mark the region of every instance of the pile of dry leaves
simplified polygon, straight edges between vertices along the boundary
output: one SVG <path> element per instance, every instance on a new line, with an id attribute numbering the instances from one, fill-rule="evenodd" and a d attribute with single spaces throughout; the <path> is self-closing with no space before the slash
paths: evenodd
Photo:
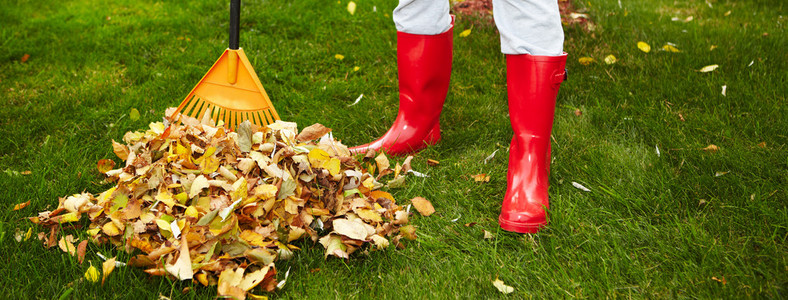
<path id="1" fill-rule="evenodd" d="M 392 244 L 402 247 L 401 238 L 415 239 L 414 227 L 408 224 L 408 214 L 389 193 L 380 190 L 383 178 L 394 178 L 386 182 L 391 186 L 401 185 L 410 168 L 411 157 L 392 168 L 386 156 L 369 153 L 363 160 L 355 160 L 346 147 L 331 137 L 330 130 L 319 124 L 309 126 L 299 133 L 296 123 L 278 121 L 264 128 L 244 121 L 234 133 L 208 119 L 182 117 L 182 124 L 151 123 L 147 131 L 125 133 L 124 144 L 113 142 L 113 151 L 125 163 L 116 169 L 113 160 L 101 160 L 97 167 L 116 185 L 97 196 L 87 193 L 61 198 L 57 209 L 41 213 L 30 220 L 49 229 L 38 236 L 48 248 L 56 246 L 83 259 L 87 240 L 74 247 L 77 240 L 71 236 L 61 237 L 59 230 L 62 224 L 89 219 L 88 235 L 90 240 L 100 244 L 109 242 L 130 253 L 137 253 L 127 264 L 143 268 L 149 274 L 197 281 L 204 285 L 218 285 L 218 295 L 244 299 L 249 291 L 259 285 L 261 290 L 271 291 L 278 286 L 274 261 L 291 258 L 298 247 L 291 243 L 307 238 L 324 245 L 326 258 L 330 255 L 346 258 L 357 249 L 381 250 Z"/>

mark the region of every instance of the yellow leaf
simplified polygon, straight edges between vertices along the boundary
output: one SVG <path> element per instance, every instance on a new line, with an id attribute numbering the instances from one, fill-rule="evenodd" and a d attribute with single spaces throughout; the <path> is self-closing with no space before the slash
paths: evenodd
<path id="1" fill-rule="evenodd" d="M 189 217 L 194 218 L 198 218 L 199 214 L 197 210 L 194 206 L 190 206 L 185 210 L 184 214 Z"/>
<path id="2" fill-rule="evenodd" d="M 681 51 L 674 46 L 670 45 L 671 44 L 667 44 L 662 47 L 662 48 L 664 51 L 676 53 L 681 52 Z"/>
<path id="3" fill-rule="evenodd" d="M 489 182 L 490 178 L 490 176 L 486 174 L 475 174 L 477 175 L 472 175 L 472 178 L 477 182 Z"/>
<path id="4" fill-rule="evenodd" d="M 103 275 L 102 278 L 102 286 L 108 276 L 114 269 L 116 265 L 116 261 L 114 257 L 113 258 L 107 259 L 102 265 L 102 271 Z"/>
<path id="5" fill-rule="evenodd" d="M 472 31 L 472 29 L 467 29 L 463 31 L 459 34 L 459 37 L 466 37 L 470 35 Z"/>
<path id="6" fill-rule="evenodd" d="M 80 216 L 79 212 L 68 212 L 70 213 L 63 214 L 59 220 L 59 223 L 64 224 L 62 223 L 67 223 L 79 221 L 80 217 Z"/>
<path id="7" fill-rule="evenodd" d="M 716 64 L 712 65 L 709 65 L 704 67 L 699 70 L 699 72 L 710 72 L 716 70 L 719 66 Z"/>
<path id="8" fill-rule="evenodd" d="M 308 160 L 312 168 L 323 168 L 330 158 L 328 153 L 327 152 L 323 150 L 318 148 L 313 148 L 308 154 Z"/>
<path id="9" fill-rule="evenodd" d="M 87 270 L 84 275 L 87 280 L 94 283 L 98 282 L 100 274 L 97 268 L 93 266 L 92 267 L 92 262 L 90 266 Z"/>
<path id="10" fill-rule="evenodd" d="M 136 121 L 140 118 L 140 114 L 138 110 L 136 108 L 132 108 L 129 114 L 129 117 L 131 121 Z"/>
<path id="11" fill-rule="evenodd" d="M 508 294 L 512 293 L 514 290 L 514 288 L 505 284 L 504 282 L 499 279 L 495 279 L 497 280 L 493 281 L 493 284 L 501 293 Z"/>
<path id="12" fill-rule="evenodd" d="M 373 210 L 367 209 L 359 209 L 355 211 L 358 216 L 363 219 L 367 221 L 376 222 L 382 222 L 382 219 L 379 213 Z"/>
<path id="13" fill-rule="evenodd" d="M 360 70 L 360 67 L 357 66 L 356 65 L 353 69 L 354 73 L 355 72 Z"/>
<path id="14" fill-rule="evenodd" d="M 341 170 L 340 165 L 341 161 L 337 158 L 333 157 L 325 164 L 324 163 L 324 168 L 328 170 L 331 175 L 334 176 L 340 173 Z"/>
<path id="15" fill-rule="evenodd" d="M 713 144 L 711 144 L 701 150 L 713 152 L 715 152 L 719 150 L 720 148 L 717 146 Z"/>
<path id="16" fill-rule="evenodd" d="M 61 237 L 61 238 L 58 243 L 59 248 L 64 252 L 71 254 L 73 257 L 76 253 L 76 248 L 74 244 L 65 237 Z"/>
<path id="17" fill-rule="evenodd" d="M 616 57 L 612 54 L 607 56 L 604 59 L 605 63 L 609 65 L 615 64 L 617 61 Z"/>
<path id="18" fill-rule="evenodd" d="M 356 3 L 352 1 L 350 1 L 347 6 L 347 10 L 351 15 L 355 15 L 354 14 L 356 10 Z"/>
<path id="19" fill-rule="evenodd" d="M 578 59 L 579 63 L 585 66 L 589 65 L 595 61 L 593 58 L 589 57 L 582 57 Z"/>
<path id="20" fill-rule="evenodd" d="M 335 57 L 335 59 L 339 60 L 343 60 L 345 57 L 346 56 L 339 54 L 337 54 L 333 57 Z"/>
<path id="21" fill-rule="evenodd" d="M 102 230 L 106 235 L 111 236 L 116 236 L 121 234 L 120 229 L 113 223 L 115 222 L 109 222 L 102 226 Z"/>
<path id="22" fill-rule="evenodd" d="M 188 242 L 187 244 L 186 235 L 181 235 L 181 245 L 178 258 L 173 265 L 165 265 L 165 270 L 180 280 L 189 280 L 193 278 L 193 271 L 191 267 L 192 263 L 189 253 Z"/>
<path id="23" fill-rule="evenodd" d="M 644 42 L 640 41 L 637 43 L 637 47 L 642 51 L 646 53 L 648 53 L 652 50 L 651 49 L 650 45 Z"/>

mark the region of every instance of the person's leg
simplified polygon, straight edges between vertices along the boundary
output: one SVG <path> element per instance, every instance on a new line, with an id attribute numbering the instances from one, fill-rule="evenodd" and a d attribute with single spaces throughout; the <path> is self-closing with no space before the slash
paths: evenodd
<path id="1" fill-rule="evenodd" d="M 449 14 L 449 0 L 401 0 L 399 5 L 394 11 L 393 17 L 398 30 L 397 37 L 398 76 L 400 97 L 398 115 L 390 129 L 379 139 L 371 143 L 351 148 L 352 153 L 363 153 L 369 150 L 382 150 L 394 155 L 405 154 L 418 151 L 429 145 L 437 143 L 440 139 L 439 119 L 449 86 L 452 58 L 452 18 Z"/>
<path id="2" fill-rule="evenodd" d="M 565 79 L 566 73 L 565 69 L 566 55 L 563 51 L 563 35 L 558 7 L 556 0 L 493 0 L 494 18 L 501 34 L 502 52 L 506 54 L 507 66 L 507 90 L 510 120 L 514 134 L 511 143 L 507 179 L 507 187 L 498 224 L 505 230 L 523 233 L 534 233 L 547 224 L 548 196 L 548 182 L 550 159 L 550 138 L 553 122 L 556 98 L 560 84 Z"/>

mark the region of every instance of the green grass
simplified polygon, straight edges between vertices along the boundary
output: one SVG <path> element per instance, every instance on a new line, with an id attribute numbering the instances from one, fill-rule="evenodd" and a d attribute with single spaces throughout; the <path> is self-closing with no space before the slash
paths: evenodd
<path id="1" fill-rule="evenodd" d="M 438 211 L 431 217 L 412 216 L 420 238 L 403 250 L 390 249 L 344 260 L 322 258 L 322 246 L 306 243 L 294 259 L 277 264 L 280 275 L 290 268 L 290 277 L 284 289 L 268 295 L 273 298 L 387 298 L 786 298 L 788 282 L 788 195 L 788 50 L 786 5 L 781 1 L 634 1 L 594 0 L 575 3 L 592 17 L 597 27 L 591 33 L 574 26 L 566 26 L 570 79 L 562 85 L 556 110 L 550 195 L 551 225 L 536 235 L 513 234 L 498 230 L 497 217 L 506 184 L 507 149 L 511 133 L 507 115 L 504 60 L 494 26 L 463 17 L 457 18 L 451 87 L 442 118 L 443 142 L 420 153 L 413 162 L 416 170 L 430 174 L 431 178 L 408 178 L 407 187 L 391 191 L 401 203 L 417 195 L 430 199 Z M 56 249 L 45 250 L 37 239 L 16 243 L 14 230 L 41 230 L 24 218 L 56 206 L 58 197 L 86 191 L 99 192 L 106 188 L 94 166 L 99 158 L 114 158 L 109 142 L 160 118 L 167 107 L 177 105 L 226 46 L 228 5 L 220 1 L 29 1 L 8 1 L 0 13 L 0 237 L 0 289 L 4 298 L 58 298 L 88 267 Z M 304 126 L 318 122 L 334 129 L 334 135 L 350 145 L 366 142 L 383 133 L 397 113 L 396 32 L 390 14 L 397 1 L 359 1 L 355 16 L 346 12 L 347 1 L 244 1 L 241 43 L 282 118 Z M 163 295 L 175 298 L 213 298 L 216 290 L 149 276 L 136 268 L 117 268 L 105 285 L 74 282 L 72 299 L 153 298 Z M 96 251 L 125 260 L 130 255 L 106 246 L 89 245 L 88 259 L 99 266 Z M 502 295 L 490 283 L 498 277 L 516 289 L 512 295 Z M 478 184 L 468 176 L 482 172 L 491 175 L 491 182 Z M 681 53 L 657 51 L 667 42 L 676 44 Z M 649 42 L 653 51 L 644 54 L 635 47 L 638 41 Z M 593 65 L 581 66 L 576 59 L 587 55 L 597 60 Z M 137 107 L 143 118 L 131 122 L 128 111 Z M 705 74 L 695 71 L 713 63 L 721 67 Z M 609 53 L 619 58 L 614 66 L 602 63 Z M 456 35 L 473 24 L 473 34 L 463 39 Z M 587 194 L 571 186 L 576 181 L 593 190 Z M 30 200 L 31 206 L 12 212 L 14 204 Z M 496 234 L 493 240 L 482 240 L 482 228 Z M 717 153 L 699 150 L 711 144 L 721 147 Z M 439 167 L 427 167 L 427 158 L 440 160 Z M 496 157 L 485 164 L 482 160 L 497 149 Z M 347 107 L 361 94 L 365 96 L 359 104 Z M 695 18 L 686 23 L 671 18 Z M 31 175 L 14 175 L 28 169 Z"/>

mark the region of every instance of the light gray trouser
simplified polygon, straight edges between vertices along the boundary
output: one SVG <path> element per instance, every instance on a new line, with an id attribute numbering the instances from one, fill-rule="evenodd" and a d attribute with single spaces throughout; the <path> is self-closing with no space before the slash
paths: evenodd
<path id="1" fill-rule="evenodd" d="M 501 52 L 505 54 L 524 54 L 553 56 L 562 55 L 564 37 L 557 0 L 493 0 L 493 12 L 495 23 L 500 33 L 501 45 Z M 406 33 L 424 35 L 435 35 L 445 32 L 451 27 L 450 4 L 448 0 L 399 0 L 399 4 L 394 10 L 393 17 L 397 30 Z"/>

